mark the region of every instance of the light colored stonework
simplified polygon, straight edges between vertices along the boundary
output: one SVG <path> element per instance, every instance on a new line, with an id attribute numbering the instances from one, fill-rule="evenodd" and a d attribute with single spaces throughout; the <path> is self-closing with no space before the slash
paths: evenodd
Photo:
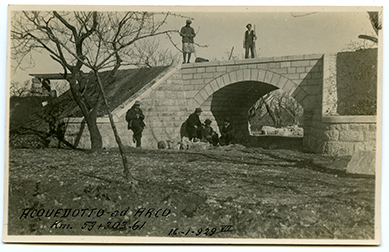
<path id="1" fill-rule="evenodd" d="M 314 54 L 254 59 L 197 63 L 173 66 L 144 88 L 113 111 L 115 122 L 124 145 L 133 147 L 132 132 L 128 130 L 125 120 L 125 112 L 132 106 L 136 99 L 141 101 L 141 108 L 145 115 L 146 127 L 143 132 L 142 143 L 143 148 L 156 149 L 159 141 L 170 140 L 174 142 L 179 142 L 183 132 L 183 124 L 189 115 L 197 107 L 201 107 L 204 111 L 201 116 L 202 122 L 207 118 L 213 121 L 212 126 L 217 131 L 225 117 L 229 116 L 234 122 L 235 128 L 239 130 L 238 138 L 245 142 L 250 137 L 247 124 L 247 112 L 251 105 L 255 102 L 254 98 L 259 99 L 263 94 L 246 93 L 248 88 L 259 91 L 270 86 L 281 89 L 291 94 L 304 107 L 304 147 L 309 151 L 325 153 L 331 155 L 351 155 L 357 150 L 375 150 L 376 132 L 376 122 L 374 117 L 361 122 L 352 117 L 332 119 L 324 118 L 329 112 L 333 112 L 334 106 L 322 101 L 336 101 L 336 93 L 334 89 L 336 74 L 334 66 L 335 54 L 326 55 Z M 67 131 L 67 139 L 71 142 L 79 141 L 78 148 L 90 148 L 88 129 L 85 126 L 80 138 L 79 133 L 82 119 L 72 119 Z M 103 139 L 103 144 L 105 148 L 117 147 L 107 118 L 101 118 L 99 125 Z"/>

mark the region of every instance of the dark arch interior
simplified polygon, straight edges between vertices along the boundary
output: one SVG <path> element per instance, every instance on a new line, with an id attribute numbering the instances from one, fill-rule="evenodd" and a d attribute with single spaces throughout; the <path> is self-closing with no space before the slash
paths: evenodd
<path id="1" fill-rule="evenodd" d="M 213 93 L 210 109 L 219 127 L 220 127 L 226 117 L 230 117 L 231 121 L 234 126 L 236 132 L 236 136 L 238 141 L 248 137 L 249 135 L 247 124 L 248 122 L 248 110 L 260 97 L 278 88 L 272 85 L 256 81 L 244 81 L 228 85 Z"/>

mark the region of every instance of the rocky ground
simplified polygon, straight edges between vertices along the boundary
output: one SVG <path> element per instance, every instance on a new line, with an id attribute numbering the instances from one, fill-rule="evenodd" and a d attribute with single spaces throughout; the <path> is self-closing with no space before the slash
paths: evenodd
<path id="1" fill-rule="evenodd" d="M 375 180 L 373 176 L 358 176 L 345 173 L 350 157 L 338 158 L 281 149 L 247 148 L 237 145 L 203 150 L 147 150 L 127 148 L 126 152 L 132 175 L 139 181 L 135 189 L 123 179 L 123 170 L 120 156 L 116 150 L 106 150 L 96 153 L 86 151 L 57 149 L 10 149 L 9 168 L 9 216 L 8 231 L 10 235 L 107 235 L 140 236 L 264 238 L 327 239 L 374 239 L 374 214 Z"/>

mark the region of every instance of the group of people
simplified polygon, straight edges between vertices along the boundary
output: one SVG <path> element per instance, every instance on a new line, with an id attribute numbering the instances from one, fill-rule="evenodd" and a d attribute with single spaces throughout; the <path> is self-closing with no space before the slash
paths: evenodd
<path id="1" fill-rule="evenodd" d="M 195 141 L 197 140 L 210 142 L 214 145 L 227 145 L 231 143 L 233 139 L 233 128 L 229 118 L 226 118 L 220 130 L 220 138 L 211 126 L 212 120 L 206 119 L 202 124 L 199 118 L 202 111 L 201 108 L 196 108 L 195 112 L 189 116 L 186 122 L 186 130 L 190 140 Z M 126 120 L 128 123 L 128 129 L 133 131 L 133 142 L 136 143 L 136 147 L 141 147 L 141 139 L 143 130 L 145 126 L 144 120 L 145 116 L 140 108 L 140 102 L 136 101 L 132 107 L 126 112 Z M 182 40 L 183 63 L 190 63 L 191 55 L 195 52 L 194 45 L 194 38 L 196 34 L 194 30 L 191 26 L 192 21 L 188 19 L 185 26 L 181 28 L 180 33 Z M 249 54 L 251 53 L 251 58 L 255 58 L 255 41 L 257 38 L 251 24 L 247 24 L 244 36 L 243 46 L 245 50 L 245 58 L 249 58 Z"/>
<path id="2" fill-rule="evenodd" d="M 202 108 L 196 108 L 194 112 L 190 114 L 186 121 L 186 130 L 189 140 L 194 142 L 199 141 L 208 142 L 215 146 L 220 145 L 228 145 L 232 143 L 233 139 L 233 127 L 229 118 L 227 116 L 220 130 L 221 137 L 216 133 L 211 126 L 212 121 L 210 119 L 206 119 L 202 124 L 199 117 L 202 112 Z M 143 130 L 146 126 L 144 122 L 145 117 L 140 107 L 140 102 L 136 101 L 132 107 L 127 111 L 125 118 L 128 124 L 128 130 L 132 130 L 133 134 L 133 141 L 136 145 L 137 149 L 141 147 L 141 142 L 142 134 Z"/>
<path id="3" fill-rule="evenodd" d="M 185 26 L 181 28 L 180 33 L 181 38 L 182 36 L 182 44 L 183 60 L 183 64 L 188 63 L 190 63 L 191 55 L 193 53 L 195 53 L 194 42 L 194 38 L 196 34 L 193 28 L 190 26 L 192 22 L 190 19 L 188 19 Z M 254 30 L 252 30 L 252 26 L 250 23 L 246 25 L 247 30 L 245 32 L 244 36 L 243 47 L 245 50 L 245 59 L 249 58 L 249 54 L 251 53 L 251 58 L 255 58 L 255 41 L 257 37 Z"/>
<path id="4" fill-rule="evenodd" d="M 198 141 L 207 142 L 211 143 L 213 146 L 222 145 L 227 145 L 231 144 L 233 140 L 234 130 L 230 120 L 228 117 L 224 120 L 222 127 L 220 129 L 220 135 L 221 133 L 220 139 L 216 132 L 215 132 L 211 126 L 212 121 L 210 119 L 206 119 L 203 124 L 201 122 L 199 117 L 202 112 L 201 108 L 196 108 L 194 112 L 190 115 L 186 121 L 186 131 L 188 135 L 189 140 L 194 142 Z"/>

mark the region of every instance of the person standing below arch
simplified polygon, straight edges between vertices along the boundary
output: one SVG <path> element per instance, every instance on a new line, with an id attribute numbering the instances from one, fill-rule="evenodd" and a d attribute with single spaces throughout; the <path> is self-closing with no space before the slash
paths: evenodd
<path id="1" fill-rule="evenodd" d="M 246 25 L 247 30 L 245 32 L 243 46 L 245 50 L 245 57 L 246 59 L 249 58 L 249 52 L 251 52 L 251 58 L 254 58 L 255 56 L 255 41 L 257 38 L 254 30 L 251 30 L 252 26 L 250 23 Z"/>
<path id="2" fill-rule="evenodd" d="M 202 111 L 201 108 L 196 108 L 194 112 L 195 113 L 190 114 L 186 121 L 186 131 L 188 135 L 190 141 L 194 141 L 199 140 L 202 138 L 202 128 L 203 130 L 202 124 L 199 118 L 200 115 Z"/>
<path id="3" fill-rule="evenodd" d="M 194 38 L 196 35 L 194 29 L 190 26 L 192 22 L 190 19 L 186 20 L 186 24 L 185 26 L 181 28 L 180 34 L 182 38 L 182 42 L 183 60 L 183 64 L 186 63 L 190 63 L 191 53 L 193 53 L 195 52 L 194 47 Z M 186 55 L 188 55 L 187 62 L 186 61 Z"/>
<path id="4" fill-rule="evenodd" d="M 224 121 L 224 122 L 221 128 L 220 129 L 221 136 L 219 141 L 221 145 L 228 145 L 232 143 L 234 135 L 234 129 L 232 125 L 229 117 L 227 117 Z"/>
<path id="5" fill-rule="evenodd" d="M 136 143 L 136 147 L 140 149 L 141 145 L 142 132 L 145 126 L 145 125 L 144 121 L 145 117 L 141 109 L 140 108 L 140 102 L 136 101 L 132 107 L 127 111 L 126 116 L 126 120 L 128 123 L 128 129 L 133 131 L 133 142 Z"/>

